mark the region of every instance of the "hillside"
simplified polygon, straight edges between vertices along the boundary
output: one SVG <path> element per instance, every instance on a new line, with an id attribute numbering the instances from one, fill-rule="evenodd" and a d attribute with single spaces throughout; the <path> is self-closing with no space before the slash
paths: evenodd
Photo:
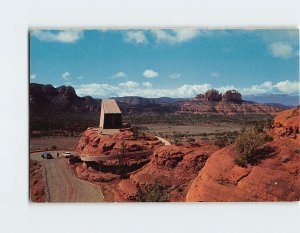
<path id="1" fill-rule="evenodd" d="M 115 97 L 115 98 L 124 114 L 155 113 L 186 112 L 190 112 L 200 114 L 227 114 L 231 115 L 238 114 L 273 114 L 282 109 L 280 106 L 272 106 L 265 104 L 260 104 L 244 101 L 239 93 L 233 90 L 225 92 L 223 95 L 214 90 L 210 90 L 204 94 L 200 94 L 192 99 L 182 99 L 165 97 L 157 98 L 146 98 L 133 96 L 125 97 Z M 83 97 L 78 97 L 73 87 L 69 86 L 61 86 L 56 88 L 51 85 L 46 85 L 31 83 L 29 88 L 30 100 L 30 113 L 34 113 L 38 114 L 48 112 L 57 114 L 64 113 L 100 112 L 100 108 L 101 100 L 93 98 L 89 96 Z"/>
<path id="2" fill-rule="evenodd" d="M 200 201 L 299 201 L 300 186 L 299 167 L 300 150 L 299 145 L 299 129 L 300 113 L 299 108 L 280 112 L 275 118 L 270 133 L 273 136 L 274 140 L 264 145 L 258 152 L 257 156 L 262 159 L 255 164 L 252 164 L 245 167 L 238 166 L 235 162 L 235 158 L 239 155 L 235 149 L 231 146 L 226 147 L 212 154 L 201 171 L 193 182 L 187 194 L 186 200 L 191 202 Z"/>
<path id="3" fill-rule="evenodd" d="M 133 96 L 129 97 L 115 97 L 124 116 L 124 121 L 129 122 L 134 125 L 139 124 L 155 123 L 188 124 L 197 124 L 204 121 L 231 122 L 242 122 L 243 124 L 259 120 L 264 120 L 283 108 L 274 106 L 244 101 L 240 93 L 233 90 L 225 92 L 224 94 L 219 93 L 214 90 L 211 90 L 203 94 L 199 94 L 194 99 L 180 99 L 164 97 L 158 98 L 146 98 Z M 99 123 L 99 116 L 101 103 L 101 99 L 95 99 L 89 96 L 83 97 L 79 97 L 72 86 L 61 86 L 56 88 L 51 85 L 47 85 L 31 83 L 29 87 L 30 130 L 31 136 L 54 135 L 77 135 L 84 131 L 87 127 L 97 127 Z"/>

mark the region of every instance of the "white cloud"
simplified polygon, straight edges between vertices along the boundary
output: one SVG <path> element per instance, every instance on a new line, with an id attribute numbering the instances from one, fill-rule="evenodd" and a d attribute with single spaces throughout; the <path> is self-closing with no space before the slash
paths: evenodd
<path id="1" fill-rule="evenodd" d="M 126 78 L 127 77 L 126 73 L 122 72 L 119 72 L 115 74 L 114 73 L 113 78 Z"/>
<path id="2" fill-rule="evenodd" d="M 34 80 L 35 79 L 37 78 L 37 75 L 35 74 L 31 74 L 30 79 Z"/>
<path id="3" fill-rule="evenodd" d="M 131 89 L 136 88 L 140 87 L 138 86 L 140 85 L 136 82 L 132 81 L 128 81 L 124 83 L 120 83 L 119 86 L 119 87 L 123 87 Z"/>
<path id="4" fill-rule="evenodd" d="M 66 81 L 70 80 L 70 73 L 68 72 L 66 72 L 62 74 L 62 78 Z"/>
<path id="5" fill-rule="evenodd" d="M 151 69 L 148 69 L 144 71 L 143 76 L 147 78 L 154 78 L 158 76 L 159 74 L 155 71 Z"/>
<path id="6" fill-rule="evenodd" d="M 158 97 L 188 98 L 193 97 L 200 93 L 204 93 L 208 90 L 213 88 L 223 93 L 228 90 L 236 89 L 244 95 L 253 95 L 273 93 L 292 94 L 299 94 L 299 81 L 292 81 L 287 80 L 276 83 L 274 83 L 267 81 L 261 84 L 248 87 L 244 88 L 238 88 L 234 86 L 226 86 L 216 87 L 206 83 L 202 84 L 188 85 L 183 85 L 177 88 L 153 88 L 151 82 L 145 82 L 140 85 L 136 82 L 130 81 L 120 84 L 116 86 L 107 84 L 93 84 L 75 85 L 74 87 L 80 96 L 90 95 L 96 97 L 102 98 L 124 96 Z"/>
<path id="7" fill-rule="evenodd" d="M 277 83 L 273 84 L 272 82 L 268 81 L 265 82 L 259 85 L 254 85 L 250 87 L 246 88 L 242 88 L 238 90 L 240 90 L 242 94 L 249 95 L 265 94 L 270 93 L 274 93 L 293 94 L 299 94 L 299 81 L 294 81 L 284 80 L 286 81 L 281 81 Z"/>
<path id="8" fill-rule="evenodd" d="M 278 89 L 280 92 L 287 93 L 297 93 L 299 94 L 300 87 L 299 85 L 299 81 L 292 81 L 287 80 L 279 82 L 273 86 Z"/>
<path id="9" fill-rule="evenodd" d="M 80 79 L 78 80 L 85 78 L 82 76 L 80 76 L 76 79 Z"/>
<path id="10" fill-rule="evenodd" d="M 57 32 L 53 31 L 37 30 L 33 30 L 32 32 L 31 30 L 31 35 L 37 38 L 42 41 L 53 42 L 72 43 L 73 43 L 83 38 L 83 31 L 79 30 L 61 30 Z"/>
<path id="11" fill-rule="evenodd" d="M 95 97 L 104 98 L 108 97 L 119 96 L 118 93 L 120 90 L 120 88 L 112 85 L 106 84 L 83 84 L 81 85 L 74 85 L 75 90 L 76 88 L 76 93 L 80 96 L 84 96 L 89 95 Z"/>
<path id="12" fill-rule="evenodd" d="M 151 31 L 153 34 L 157 43 L 162 42 L 166 42 L 174 44 L 176 43 L 180 43 L 193 39 L 198 36 L 201 35 L 201 31 L 197 29 L 182 29 L 168 30 L 164 30 L 159 29 L 155 30 L 151 30 Z"/>
<path id="13" fill-rule="evenodd" d="M 143 82 L 142 85 L 147 88 L 152 88 L 152 83 L 148 82 Z"/>
<path id="14" fill-rule="evenodd" d="M 181 76 L 181 74 L 179 73 L 173 73 L 169 75 L 169 78 L 174 79 L 180 78 Z"/>
<path id="15" fill-rule="evenodd" d="M 143 31 L 128 31 L 125 35 L 124 39 L 125 39 L 126 42 L 133 42 L 139 44 L 143 43 L 147 43 L 147 39 Z"/>
<path id="16" fill-rule="evenodd" d="M 269 50 L 271 54 L 275 57 L 280 58 L 287 59 L 293 56 L 293 50 L 292 46 L 288 43 L 284 42 L 275 42 L 269 45 Z"/>
<path id="17" fill-rule="evenodd" d="M 151 88 L 152 84 L 146 81 L 141 87 L 137 82 L 129 81 L 125 83 L 121 83 L 117 86 L 106 84 L 93 84 L 75 85 L 74 87 L 78 95 L 82 96 L 89 95 L 100 98 L 114 97 L 121 96 L 130 96 L 153 97 L 193 97 L 198 94 L 206 91 L 212 88 L 210 84 L 194 85 L 184 85 L 178 88 L 173 89 L 161 88 L 155 89 Z"/>
<path id="18" fill-rule="evenodd" d="M 210 75 L 210 76 L 215 78 L 220 77 L 220 73 L 214 72 L 213 71 Z"/>

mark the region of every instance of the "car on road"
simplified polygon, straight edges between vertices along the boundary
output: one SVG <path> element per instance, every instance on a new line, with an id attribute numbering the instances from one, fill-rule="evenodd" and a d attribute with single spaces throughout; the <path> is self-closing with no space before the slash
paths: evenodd
<path id="1" fill-rule="evenodd" d="M 43 158 L 47 159 L 51 159 L 54 157 L 50 154 L 52 153 L 46 152 L 48 153 L 44 153 L 40 156 Z"/>
<path id="2" fill-rule="evenodd" d="M 67 152 L 62 153 L 62 156 L 66 158 L 72 158 L 73 157 L 72 153 L 67 151 Z"/>

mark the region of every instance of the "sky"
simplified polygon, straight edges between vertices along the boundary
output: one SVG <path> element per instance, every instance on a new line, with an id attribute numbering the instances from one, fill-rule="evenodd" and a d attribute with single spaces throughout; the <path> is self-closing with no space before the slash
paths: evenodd
<path id="1" fill-rule="evenodd" d="M 98 98 L 104 98 L 120 96 L 168 97 L 189 98 L 213 88 L 223 92 L 230 89 L 236 89 L 244 95 L 279 94 L 299 95 L 299 29 L 261 29 L 253 30 L 190 29 L 106 30 L 30 30 L 30 83 L 51 84 L 56 87 L 63 85 L 72 85 L 80 97 L 88 95 Z"/>

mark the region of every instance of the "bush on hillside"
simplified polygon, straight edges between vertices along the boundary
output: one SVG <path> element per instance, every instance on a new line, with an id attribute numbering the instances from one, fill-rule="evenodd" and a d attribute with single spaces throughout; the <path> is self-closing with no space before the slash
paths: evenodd
<path id="1" fill-rule="evenodd" d="M 143 188 L 138 185 L 137 186 L 137 191 L 138 189 L 136 200 L 142 202 L 167 202 L 168 198 L 168 194 L 166 190 L 159 180 L 157 180 L 153 185 L 149 185 Z"/>
<path id="2" fill-rule="evenodd" d="M 249 164 L 255 164 L 258 160 L 257 151 L 258 153 L 258 148 L 265 144 L 266 143 L 273 140 L 273 138 L 265 133 L 266 132 L 261 132 L 255 129 L 251 129 L 251 130 L 244 131 L 242 134 L 237 137 L 234 143 L 234 148 L 241 154 L 235 159 L 235 163 L 240 166 L 246 166 Z"/>

